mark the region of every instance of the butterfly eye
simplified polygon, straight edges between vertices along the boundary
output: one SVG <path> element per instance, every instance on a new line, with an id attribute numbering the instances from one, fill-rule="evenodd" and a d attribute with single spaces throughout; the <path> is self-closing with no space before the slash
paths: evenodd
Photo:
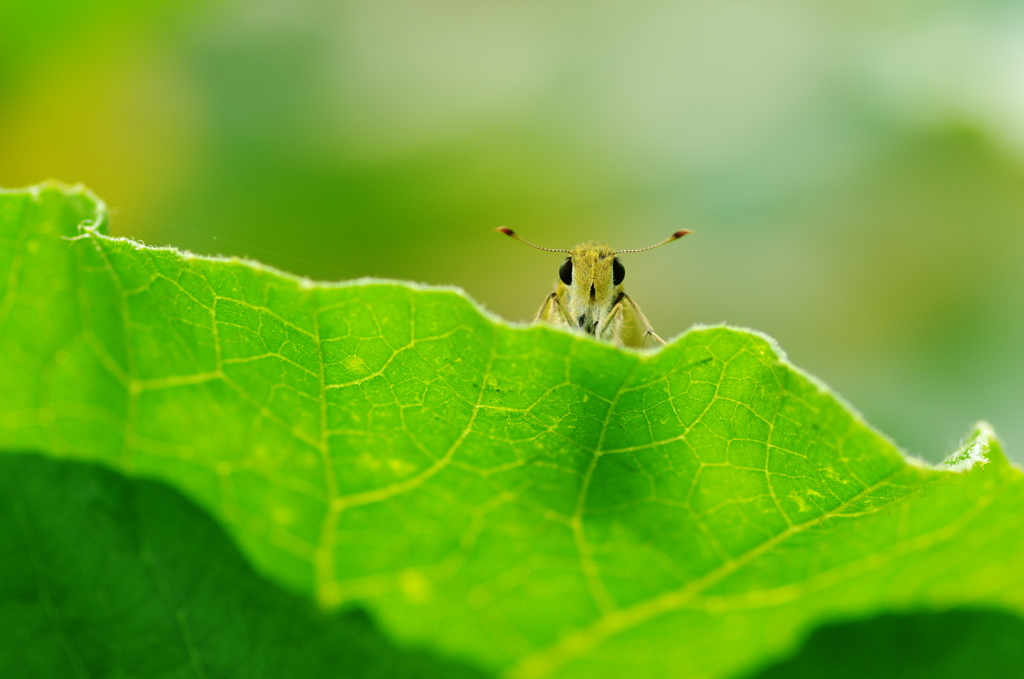
<path id="1" fill-rule="evenodd" d="M 559 269 L 559 277 L 562 282 L 567 285 L 571 285 L 572 281 L 572 262 L 571 258 L 566 258 L 566 259 Z"/>
<path id="2" fill-rule="evenodd" d="M 624 267 L 616 257 L 612 262 L 613 278 L 613 285 L 619 285 L 623 282 L 625 275 L 625 271 Z"/>

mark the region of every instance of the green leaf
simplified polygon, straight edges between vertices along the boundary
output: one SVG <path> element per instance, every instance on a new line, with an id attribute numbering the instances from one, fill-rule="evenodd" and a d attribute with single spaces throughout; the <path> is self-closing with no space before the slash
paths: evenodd
<path id="1" fill-rule="evenodd" d="M 128 474 L 163 480 L 193 499 L 220 523 L 259 572 L 331 610 L 355 604 L 367 610 L 394 644 L 422 646 L 508 677 L 727 676 L 758 667 L 793 650 L 802 636 L 824 621 L 898 611 L 984 606 L 1020 613 L 1024 608 L 1021 472 L 1007 462 L 990 430 L 982 424 L 944 469 L 909 460 L 822 386 L 790 366 L 770 340 L 755 333 L 720 327 L 692 330 L 658 352 L 636 353 L 544 327 L 513 328 L 485 315 L 458 291 L 374 281 L 316 285 L 249 262 L 204 258 L 107 237 L 105 209 L 85 192 L 50 186 L 0 197 L 0 448 L 95 460 Z"/>
<path id="2" fill-rule="evenodd" d="M 207 515 L 162 483 L 129 480 L 94 465 L 22 455 L 0 457 L 0 554 L 21 556 L 0 561 L 0 677 L 224 677 L 312 679 L 339 676 L 391 679 L 480 679 L 483 675 L 449 663 L 441 663 L 426 654 L 393 648 L 360 614 L 326 616 L 307 602 L 256 576 L 224 532 Z"/>
<path id="3" fill-rule="evenodd" d="M 968 609 L 928 614 L 885 615 L 874 619 L 829 625 L 815 631 L 797 656 L 770 667 L 750 679 L 862 679 L 866 677 L 901 679 L 1001 679 L 1018 676 L 1024 664 L 1024 619 L 999 611 Z"/>

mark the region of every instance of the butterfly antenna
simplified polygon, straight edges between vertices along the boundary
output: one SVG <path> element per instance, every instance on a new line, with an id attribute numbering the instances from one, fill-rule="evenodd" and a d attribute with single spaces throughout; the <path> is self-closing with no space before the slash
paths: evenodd
<path id="1" fill-rule="evenodd" d="M 674 241 L 688 234 L 693 233 L 692 231 L 683 229 L 685 230 L 679 230 L 663 241 L 651 246 L 645 248 L 625 250 L 617 250 L 615 254 L 622 253 L 634 253 L 641 252 L 653 249 Z"/>
<path id="2" fill-rule="evenodd" d="M 532 247 L 543 251 L 554 252 L 564 252 L 568 254 L 569 250 L 561 249 L 555 249 L 545 248 L 529 242 L 522 238 L 511 229 L 507 227 L 498 227 L 493 230 L 501 233 Z"/>

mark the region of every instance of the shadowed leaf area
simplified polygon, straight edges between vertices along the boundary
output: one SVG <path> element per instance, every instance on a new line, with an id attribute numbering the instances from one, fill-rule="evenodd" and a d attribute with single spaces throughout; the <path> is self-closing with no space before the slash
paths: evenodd
<path id="1" fill-rule="evenodd" d="M 485 314 L 460 291 L 381 281 L 315 284 L 245 261 L 206 258 L 108 237 L 105 207 L 87 192 L 50 185 L 0 195 L 0 453 L 21 450 L 97 462 L 127 475 L 160 480 L 182 493 L 218 523 L 257 573 L 327 610 L 365 609 L 395 648 L 420 648 L 509 679 L 659 677 L 726 679 L 786 656 L 820 623 L 911 610 L 933 611 L 967 607 L 1023 612 L 1024 478 L 1006 459 L 990 427 L 980 423 L 944 466 L 932 467 L 910 460 L 823 386 L 790 365 L 772 340 L 753 332 L 723 327 L 693 329 L 655 352 L 633 352 L 546 327 L 513 327 Z"/>
<path id="2" fill-rule="evenodd" d="M 380 634 L 364 613 L 324 615 L 305 599 L 286 592 L 254 573 L 222 529 L 196 506 L 160 482 L 132 480 L 92 464 L 53 460 L 33 455 L 0 456 L 0 562 L 0 676 L 7 678 L 92 677 L 316 678 L 394 678 L 480 679 L 487 675 L 433 658 L 427 653 L 397 649 Z"/>
<path id="3" fill-rule="evenodd" d="M 795 657 L 750 676 L 746 679 L 852 679 L 1001 679 L 1020 676 L 1024 670 L 1024 619 L 1001 611 L 985 610 L 956 610 L 939 613 L 923 613 L 882 616 L 874 619 L 825 626 L 815 631 Z"/>

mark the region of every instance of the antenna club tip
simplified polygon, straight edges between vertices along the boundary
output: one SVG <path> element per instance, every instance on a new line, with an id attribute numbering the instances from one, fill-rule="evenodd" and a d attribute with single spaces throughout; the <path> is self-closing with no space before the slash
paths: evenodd
<path id="1" fill-rule="evenodd" d="M 685 229 L 683 229 L 676 232 L 672 235 L 672 240 L 677 239 L 687 235 L 693 233 L 693 231 Z"/>
<path id="2" fill-rule="evenodd" d="M 501 226 L 503 227 L 497 227 L 493 230 L 495 231 L 511 237 L 515 235 L 513 230 L 507 227 Z"/>

